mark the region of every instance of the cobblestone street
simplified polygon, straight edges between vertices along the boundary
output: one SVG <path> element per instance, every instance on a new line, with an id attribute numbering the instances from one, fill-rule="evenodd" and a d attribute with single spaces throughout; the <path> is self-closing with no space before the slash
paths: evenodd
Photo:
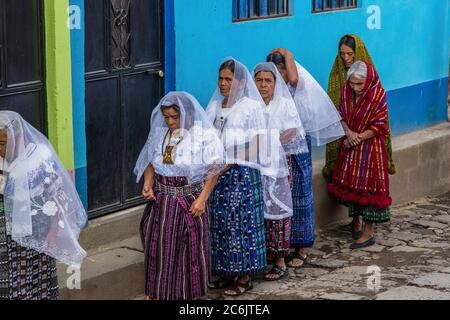
<path id="1" fill-rule="evenodd" d="M 277 282 L 265 282 L 259 277 L 254 283 L 255 287 L 253 291 L 242 296 L 243 300 L 278 299 L 330 299 L 345 300 L 382 299 L 450 299 L 450 193 L 434 198 L 424 198 L 408 204 L 392 208 L 392 223 L 376 226 L 377 245 L 365 249 L 352 251 L 348 248 L 351 243 L 351 233 L 341 230 L 342 225 L 334 225 L 320 231 L 314 248 L 310 253 L 309 263 L 305 267 L 295 271 L 291 268 L 289 277 Z M 377 266 L 380 271 L 380 282 L 368 281 L 371 276 L 369 266 Z M 223 296 L 221 291 L 210 292 L 208 299 L 230 299 Z"/>

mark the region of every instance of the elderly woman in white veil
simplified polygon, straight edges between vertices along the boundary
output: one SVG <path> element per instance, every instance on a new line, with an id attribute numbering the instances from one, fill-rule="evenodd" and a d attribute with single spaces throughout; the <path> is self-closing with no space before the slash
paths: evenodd
<path id="1" fill-rule="evenodd" d="M 80 267 L 86 252 L 79 246 L 78 239 L 80 231 L 87 223 L 87 215 L 70 178 L 47 139 L 15 112 L 7 111 L 0 111 L 0 269 L 0 299 L 29 300 L 53 300 L 58 298 L 58 285 L 56 269 L 56 260 L 75 267 Z"/>
<path id="2" fill-rule="evenodd" d="M 314 198 L 312 184 L 312 146 L 321 146 L 338 139 L 345 135 L 341 122 L 341 118 L 328 95 L 306 69 L 296 62 L 293 55 L 289 50 L 282 48 L 277 48 L 267 57 L 267 61 L 275 64 L 287 85 L 295 103 L 307 136 L 308 145 L 310 152 L 301 154 L 294 154 L 289 157 L 289 165 L 291 173 L 294 212 L 291 228 L 291 246 L 294 250 L 293 254 L 288 257 L 287 262 L 288 266 L 294 268 L 302 268 L 307 260 L 309 248 L 313 247 L 315 238 Z"/>
<path id="3" fill-rule="evenodd" d="M 270 143 L 271 147 L 269 152 L 270 158 L 274 163 L 270 167 L 276 169 L 275 179 L 267 177 L 263 180 L 271 185 L 269 195 L 265 200 L 265 221 L 267 256 L 274 263 L 272 269 L 265 276 L 265 280 L 278 280 L 287 276 L 288 270 L 284 260 L 290 253 L 291 222 L 293 214 L 293 207 L 287 158 L 293 155 L 310 152 L 306 141 L 306 134 L 293 99 L 287 86 L 277 68 L 272 62 L 256 65 L 253 73 L 256 85 L 265 103 L 264 111 L 267 128 L 270 132 Z"/>
<path id="4" fill-rule="evenodd" d="M 229 169 L 221 175 L 210 201 L 211 211 L 212 269 L 214 275 L 219 276 L 217 280 L 209 284 L 211 289 L 219 289 L 228 288 L 224 295 L 239 296 L 253 288 L 252 276 L 264 272 L 267 264 L 265 243 L 264 220 L 264 193 L 262 183 L 261 170 L 270 164 L 265 149 L 267 135 L 263 112 L 263 102 L 251 75 L 245 66 L 232 58 L 228 58 L 220 65 L 218 79 L 218 86 L 207 108 L 207 113 L 220 133 L 226 152 L 226 161 Z"/>
<path id="5" fill-rule="evenodd" d="M 194 97 L 184 92 L 171 92 L 163 98 L 152 114 L 150 134 L 137 162 L 135 172 L 138 182 L 144 176 L 143 196 L 150 201 L 144 213 L 140 229 L 145 252 L 145 269 L 146 277 L 145 292 L 149 300 L 196 300 L 206 295 L 210 274 L 210 244 L 208 199 L 217 181 L 217 175 L 225 168 L 223 146 L 217 133 L 202 107 Z"/>

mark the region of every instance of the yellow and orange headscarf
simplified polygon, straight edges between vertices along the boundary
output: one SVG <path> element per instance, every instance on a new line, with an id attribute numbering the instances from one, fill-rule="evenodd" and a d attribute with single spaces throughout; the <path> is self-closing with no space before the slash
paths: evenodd
<path id="1" fill-rule="evenodd" d="M 328 94 L 337 108 L 339 108 L 339 105 L 342 91 L 345 85 L 347 73 L 344 62 L 339 53 L 340 48 L 338 48 L 338 53 L 336 58 L 330 75 L 328 87 Z M 331 180 L 332 174 L 336 166 L 336 164 L 340 140 L 327 144 L 326 153 L 326 164 L 322 171 L 323 175 L 327 180 Z M 366 47 L 360 37 L 353 34 L 346 35 L 355 39 L 355 56 L 354 61 L 366 61 L 375 67 L 372 59 Z M 395 174 L 396 171 L 392 156 L 392 148 L 391 137 L 389 136 L 386 141 L 388 156 L 389 174 Z"/>

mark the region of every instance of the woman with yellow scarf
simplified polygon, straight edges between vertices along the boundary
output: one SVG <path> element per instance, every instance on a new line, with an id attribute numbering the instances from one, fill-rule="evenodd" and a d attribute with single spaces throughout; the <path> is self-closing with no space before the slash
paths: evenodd
<path id="1" fill-rule="evenodd" d="M 344 36 L 340 39 L 337 56 L 330 75 L 328 89 L 328 94 L 337 108 L 339 108 L 341 98 L 341 94 L 347 78 L 347 73 L 351 65 L 356 61 L 365 61 L 375 67 L 372 59 L 365 45 L 359 36 L 353 34 L 349 34 Z M 338 155 L 340 140 L 327 144 L 326 153 L 326 164 L 322 172 L 326 180 L 330 182 L 335 168 Z M 350 212 L 350 215 L 353 219 L 352 223 L 349 225 L 352 232 L 352 236 L 356 241 L 362 234 L 363 229 L 361 216 L 355 215 Z M 393 162 L 391 137 L 389 135 L 386 140 L 388 160 L 388 169 L 390 174 L 395 174 L 395 166 Z"/>

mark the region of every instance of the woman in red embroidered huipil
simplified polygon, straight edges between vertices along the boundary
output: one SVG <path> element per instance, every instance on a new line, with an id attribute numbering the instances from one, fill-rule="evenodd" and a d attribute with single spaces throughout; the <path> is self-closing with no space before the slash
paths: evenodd
<path id="1" fill-rule="evenodd" d="M 348 72 L 347 81 L 343 89 L 339 111 L 343 119 L 342 123 L 347 136 L 341 140 L 336 168 L 333 172 L 332 182 L 328 186 L 329 193 L 349 206 L 350 216 L 362 216 L 364 223 L 363 235 L 351 245 L 351 249 L 365 248 L 376 243 L 373 234 L 373 223 L 390 222 L 390 206 L 392 202 L 389 191 L 389 178 L 387 153 L 385 139 L 389 135 L 388 118 L 388 107 L 386 101 L 386 94 L 375 68 L 367 62 L 357 61 L 351 67 Z"/>

